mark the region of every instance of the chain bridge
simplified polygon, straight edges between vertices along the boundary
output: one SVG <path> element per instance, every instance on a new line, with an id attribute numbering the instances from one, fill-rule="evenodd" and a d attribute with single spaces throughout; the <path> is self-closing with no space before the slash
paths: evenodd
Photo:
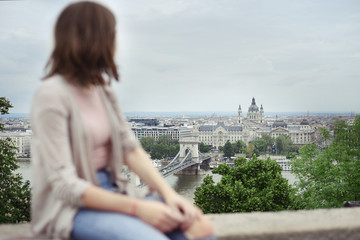
<path id="1" fill-rule="evenodd" d="M 198 175 L 200 172 L 200 166 L 203 164 L 209 164 L 211 157 L 210 155 L 205 155 L 199 152 L 198 147 L 198 142 L 197 138 L 193 136 L 190 130 L 184 130 L 180 132 L 180 140 L 179 138 L 180 149 L 178 153 L 170 163 L 163 167 L 159 169 L 160 173 L 165 177 L 175 173 L 189 175 Z"/>
<path id="2" fill-rule="evenodd" d="M 160 173 L 165 177 L 166 177 L 174 173 L 182 172 L 184 174 L 198 175 L 199 173 L 201 164 L 205 161 L 208 162 L 212 158 L 208 155 L 204 155 L 198 151 L 193 155 L 194 151 L 192 147 L 191 149 L 186 149 L 185 153 L 187 154 L 183 157 L 180 157 L 181 153 L 181 149 L 179 152 L 175 157 L 170 163 L 163 167 L 159 168 Z M 187 169 L 187 171 L 183 170 Z M 197 150 L 196 148 L 195 151 Z"/>
<path id="3" fill-rule="evenodd" d="M 211 160 L 211 156 L 203 154 L 204 153 L 199 152 L 198 147 L 198 140 L 194 137 L 192 135 L 190 130 L 186 130 L 181 132 L 179 141 L 180 149 L 176 156 L 165 166 L 158 169 L 161 174 L 166 177 L 175 173 L 179 174 L 188 175 L 197 175 L 201 173 L 200 168 L 203 165 L 208 165 Z M 135 181 L 138 183 L 135 185 L 143 185 L 143 183 L 139 181 Z"/>

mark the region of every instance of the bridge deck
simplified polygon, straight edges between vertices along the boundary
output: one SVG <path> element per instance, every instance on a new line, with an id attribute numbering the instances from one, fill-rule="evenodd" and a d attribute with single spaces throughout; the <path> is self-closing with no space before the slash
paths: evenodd
<path id="1" fill-rule="evenodd" d="M 211 158 L 211 156 L 202 154 L 199 151 L 199 163 L 196 162 L 192 160 L 191 152 L 189 152 L 185 157 L 184 159 L 180 161 L 180 158 L 178 153 L 173 160 L 167 165 L 165 167 L 159 168 L 159 172 L 161 173 L 163 177 L 166 177 L 171 175 L 184 169 L 197 164 L 201 164 L 202 162 Z M 142 181 L 139 186 L 141 187 L 145 185 Z"/>

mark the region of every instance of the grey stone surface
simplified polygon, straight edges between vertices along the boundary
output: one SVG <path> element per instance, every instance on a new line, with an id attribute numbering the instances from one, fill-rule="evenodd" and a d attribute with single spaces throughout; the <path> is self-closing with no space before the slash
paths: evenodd
<path id="1" fill-rule="evenodd" d="M 323 209 L 306 211 L 261 212 L 228 214 L 210 214 L 208 216 L 213 223 L 219 240 L 231 240 L 229 239 L 248 240 L 356 240 L 360 239 L 360 208 L 343 208 L 341 209 Z M 26 235 L 29 231 L 29 224 L 20 224 L 16 225 L 0 225 L 0 239 L 27 239 L 19 237 Z"/>
<path id="2" fill-rule="evenodd" d="M 26 236 L 29 235 L 30 229 L 30 224 L 0 224 L 0 240 L 5 240 L 26 239 Z"/>
<path id="3" fill-rule="evenodd" d="M 264 212 L 244 213 L 230 214 L 208 215 L 214 224 L 217 235 L 219 239 L 236 239 L 259 240 L 285 239 L 292 240 L 303 239 L 322 240 L 335 239 L 339 240 L 346 239 L 360 239 L 360 208 L 345 208 L 340 209 L 323 209 L 307 211 L 293 211 L 271 212 Z"/>

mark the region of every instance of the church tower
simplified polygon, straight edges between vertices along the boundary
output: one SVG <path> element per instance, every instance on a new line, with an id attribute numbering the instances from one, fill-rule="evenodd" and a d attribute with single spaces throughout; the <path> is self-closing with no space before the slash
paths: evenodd
<path id="1" fill-rule="evenodd" d="M 242 112 L 241 105 L 239 105 L 238 112 L 238 123 L 240 124 L 244 123 L 243 122 Z"/>
<path id="2" fill-rule="evenodd" d="M 261 103 L 260 114 L 260 123 L 264 123 L 264 111 L 263 106 Z"/>

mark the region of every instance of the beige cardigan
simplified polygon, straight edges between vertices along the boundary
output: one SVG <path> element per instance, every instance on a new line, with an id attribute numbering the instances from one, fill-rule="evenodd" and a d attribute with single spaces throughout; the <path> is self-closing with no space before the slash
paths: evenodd
<path id="1" fill-rule="evenodd" d="M 98 185 L 96 174 L 92 161 L 91 139 L 83 124 L 77 104 L 70 92 L 68 84 L 61 76 L 57 75 L 42 82 L 34 97 L 31 114 L 31 121 L 33 133 L 33 159 L 32 166 L 33 170 L 32 215 L 32 232 L 40 238 L 68 239 L 72 229 L 72 222 L 78 208 L 82 206 L 81 195 L 90 184 Z M 124 192 L 128 188 L 127 179 L 122 175 L 124 156 L 140 144 L 127 126 L 118 104 L 116 96 L 110 86 L 99 87 L 101 97 L 104 102 L 111 128 L 111 149 L 109 169 L 119 188 L 119 192 Z"/>

